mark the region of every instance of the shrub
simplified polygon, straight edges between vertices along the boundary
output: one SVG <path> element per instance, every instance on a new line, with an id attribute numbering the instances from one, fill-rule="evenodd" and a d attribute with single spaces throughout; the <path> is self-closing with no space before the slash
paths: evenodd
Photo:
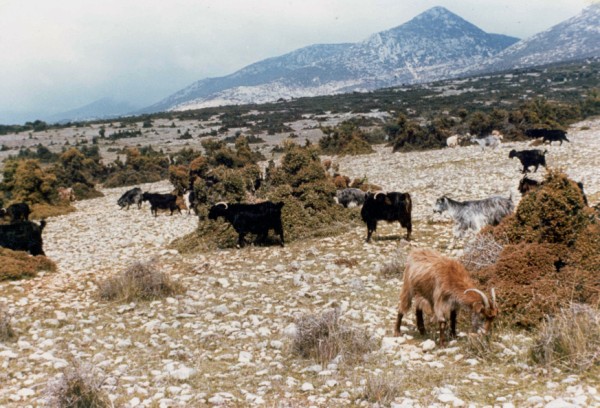
<path id="1" fill-rule="evenodd" d="M 71 148 L 67 150 L 60 155 L 56 164 L 51 170 L 56 174 L 58 186 L 73 187 L 77 200 L 94 198 L 104 196 L 94 188 L 96 181 L 100 180 L 106 175 L 107 169 L 101 162 L 99 151 L 97 145 L 90 148 L 83 148 L 79 150 L 75 148 Z"/>
<path id="2" fill-rule="evenodd" d="M 449 133 L 438 124 L 433 123 L 423 127 L 418 123 L 408 119 L 405 115 L 401 114 L 395 120 L 386 125 L 386 130 L 390 143 L 393 147 L 393 152 L 404 151 L 409 151 L 438 148 L 443 148 L 446 144 L 446 139 Z"/>
<path id="3" fill-rule="evenodd" d="M 514 325 L 530 328 L 541 323 L 545 316 L 559 313 L 560 308 L 571 301 L 595 304 L 600 300 L 600 282 L 597 277 L 600 270 L 600 228 L 592 210 L 584 206 L 581 192 L 575 183 L 560 172 L 549 171 L 544 184 L 536 190 L 525 195 L 514 214 L 505 218 L 497 227 L 487 227 L 482 231 L 481 240 L 489 232 L 497 243 L 505 244 L 494 264 L 474 269 L 476 278 L 481 282 L 496 289 L 502 314 Z"/>
<path id="4" fill-rule="evenodd" d="M 98 408 L 111 407 L 112 405 L 107 393 L 101 388 L 105 380 L 104 376 L 100 374 L 96 368 L 87 364 L 74 363 L 65 369 L 60 378 L 50 383 L 46 391 L 48 405 L 52 407 L 63 408 Z"/>
<path id="5" fill-rule="evenodd" d="M 534 344 L 530 350 L 531 357 L 534 362 L 548 366 L 561 368 L 571 371 L 584 371 L 600 363 L 600 312 L 595 308 L 589 306 L 574 303 L 568 308 L 562 309 L 554 315 L 547 318 L 541 326 Z"/>
<path id="6" fill-rule="evenodd" d="M 56 264 L 48 258 L 42 255 L 32 256 L 23 251 L 14 251 L 4 248 L 0 248 L 0 281 L 7 280 L 13 280 L 31 277 L 35 277 L 39 271 L 46 271 L 55 272 L 56 270 Z"/>
<path id="7" fill-rule="evenodd" d="M 132 265 L 122 273 L 107 279 L 98 284 L 100 297 L 105 300 L 114 300 L 122 302 L 128 302 L 136 300 L 152 300 L 177 294 L 182 292 L 183 288 L 179 283 L 172 281 L 169 275 L 161 271 L 157 270 L 156 265 L 149 263 L 143 263 L 137 262 Z"/>
<path id="8" fill-rule="evenodd" d="M 530 328 L 539 324 L 545 316 L 556 313 L 566 303 L 572 300 L 594 304 L 600 299 L 600 289 L 597 272 L 580 267 L 571 260 L 571 252 L 567 246 L 559 244 L 532 244 L 522 243 L 515 245 L 506 245 L 500 255 L 497 263 L 475 272 L 474 276 L 481 282 L 489 287 L 495 287 L 503 317 L 516 326 Z"/>
<path id="9" fill-rule="evenodd" d="M 374 350 L 375 344 L 366 331 L 352 328 L 341 324 L 339 320 L 339 312 L 333 308 L 320 314 L 309 314 L 299 317 L 296 321 L 297 330 L 293 340 L 292 348 L 293 353 L 304 358 L 313 358 L 323 365 L 339 355 L 343 362 L 350 363 L 360 361 L 368 353 Z"/>
<path id="10" fill-rule="evenodd" d="M 257 190 L 261 172 L 257 165 L 249 164 L 241 168 L 229 168 L 225 166 L 219 166 L 206 171 L 202 168 L 202 176 L 197 178 L 194 184 L 200 203 L 208 204 L 203 209 L 200 205 L 200 218 L 198 231 L 174 242 L 173 246 L 180 251 L 187 252 L 197 249 L 220 247 L 234 247 L 237 242 L 237 234 L 220 220 L 216 222 L 203 218 L 208 212 L 208 206 L 218 201 L 239 202 L 243 201 L 266 200 L 285 203 L 282 209 L 282 223 L 287 242 L 307 237 L 328 236 L 344 232 L 350 227 L 349 222 L 359 216 L 354 212 L 348 211 L 334 202 L 335 186 L 327 174 L 314 147 L 301 147 L 292 143 L 286 143 L 281 165 L 277 167 L 272 163 L 267 167 L 265 177 Z M 207 182 L 208 175 L 219 180 L 209 186 Z M 217 148 L 212 141 L 208 146 L 209 150 Z"/>
<path id="11" fill-rule="evenodd" d="M 169 160 L 164 153 L 155 151 L 150 145 L 139 149 L 135 148 L 126 149 L 126 159 L 125 164 L 117 160 L 112 164 L 111 173 L 104 183 L 105 187 L 114 187 L 127 186 L 159 181 L 168 177 Z"/>
<path id="12" fill-rule="evenodd" d="M 0 306 L 0 342 L 5 342 L 14 339 L 15 335 L 14 331 L 11 325 L 11 315 Z"/>
<path id="13" fill-rule="evenodd" d="M 496 263 L 504 246 L 494 238 L 492 234 L 486 233 L 482 233 L 477 235 L 465 245 L 465 246 L 461 260 L 464 266 L 471 271 L 480 270 Z"/>
<path id="14" fill-rule="evenodd" d="M 350 122 L 342 122 L 340 125 L 334 128 L 327 127 L 322 129 L 324 135 L 319 141 L 319 146 L 324 154 L 345 156 L 343 155 L 356 155 L 373 153 L 374 152 L 368 141 L 365 133 L 356 125 Z"/>
<path id="15" fill-rule="evenodd" d="M 380 406 L 388 406 L 398 397 L 402 395 L 403 387 L 402 381 L 399 380 L 403 377 L 398 373 L 393 374 L 385 373 L 378 374 L 371 374 L 367 376 L 365 385 L 363 398 L 369 402 L 376 403 Z"/>
<path id="16" fill-rule="evenodd" d="M 4 178 L 1 188 L 9 194 L 13 201 L 19 201 L 26 202 L 30 204 L 41 203 L 51 203 L 56 197 L 56 176 L 52 173 L 43 170 L 40 166 L 38 160 L 28 159 L 27 160 L 9 161 L 5 163 L 4 174 Z"/>
<path id="17" fill-rule="evenodd" d="M 581 192 L 577 185 L 564 174 L 558 171 L 550 170 L 547 175 L 543 185 L 539 188 L 525 195 L 521 201 L 514 215 L 503 220 L 500 228 L 495 230 L 499 233 L 505 232 L 509 241 L 513 243 L 521 242 L 540 243 L 559 243 L 567 245 L 573 245 L 580 231 L 589 223 L 590 218 L 584 210 L 585 206 Z"/>

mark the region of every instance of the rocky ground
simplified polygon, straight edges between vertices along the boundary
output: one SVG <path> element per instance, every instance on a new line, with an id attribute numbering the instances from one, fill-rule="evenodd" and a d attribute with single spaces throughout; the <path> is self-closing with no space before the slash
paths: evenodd
<path id="1" fill-rule="evenodd" d="M 378 382 L 393 390 L 388 403 L 395 407 L 426 406 L 571 407 L 600 406 L 599 368 L 581 374 L 535 366 L 527 354 L 535 333 L 514 331 L 501 318 L 490 351 L 483 356 L 467 344 L 464 334 L 446 348 L 438 348 L 430 338 L 419 336 L 410 317 L 401 338 L 391 337 L 400 279 L 382 272 L 393 262 L 400 263 L 410 247 L 433 247 L 448 254 L 458 255 L 461 248 L 450 250 L 451 225 L 446 218 L 431 215 L 432 202 L 443 193 L 460 200 L 483 198 L 492 194 L 511 195 L 518 201 L 519 161 L 507 159 L 510 148 L 525 148 L 524 143 L 511 143 L 490 152 L 471 147 L 406 154 L 392 154 L 389 148 L 380 147 L 375 154 L 339 159 L 341 172 L 352 177 L 365 177 L 388 190 L 409 191 L 413 197 L 414 239 L 410 243 L 401 239 L 405 232 L 396 225 L 382 225 L 373 243 L 365 245 L 366 228 L 361 225 L 340 236 L 291 243 L 285 247 L 251 247 L 185 255 L 167 247 L 172 240 L 194 230 L 197 221 L 191 214 L 151 217 L 149 207 L 119 211 L 115 202 L 125 188 L 104 190 L 105 197 L 76 203 L 77 212 L 49 219 L 44 235 L 46 254 L 58 264 L 58 272 L 42 274 L 33 279 L 0 283 L 0 304 L 10 312 L 18 340 L 0 343 L 0 407 L 43 406 L 48 384 L 75 360 L 96 367 L 115 406 L 269 406 L 296 407 L 373 406 L 375 399 L 373 389 Z M 342 324 L 364 331 L 374 340 L 375 349 L 353 362 L 337 358 L 324 363 L 294 355 L 291 344 L 297 318 L 308 313 L 318 314 L 337 307 Z M 185 293 L 163 300 L 123 304 L 100 300 L 96 283 L 120 272 L 136 261 L 151 262 L 185 287 Z M 572 142 L 548 147 L 548 165 L 563 168 L 573 179 L 583 181 L 591 204 L 600 201 L 600 120 L 578 123 L 568 134 Z M 164 182 L 143 186 L 144 190 L 169 191 L 169 184 Z M 461 328 L 466 331 L 466 318 L 462 315 Z"/>

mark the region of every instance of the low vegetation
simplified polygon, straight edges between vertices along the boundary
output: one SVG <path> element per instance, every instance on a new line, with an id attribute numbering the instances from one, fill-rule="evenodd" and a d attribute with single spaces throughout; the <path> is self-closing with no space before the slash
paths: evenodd
<path id="1" fill-rule="evenodd" d="M 582 195 L 576 183 L 560 172 L 550 170 L 541 187 L 524 196 L 514 214 L 505 218 L 497 227 L 489 227 L 481 233 L 492 235 L 483 239 L 491 243 L 484 247 L 483 254 L 492 253 L 497 259 L 494 264 L 475 269 L 475 275 L 483 285 L 496 288 L 503 316 L 517 326 L 530 328 L 541 324 L 546 316 L 559 313 L 560 308 L 571 301 L 594 304 L 600 300 L 600 288 L 597 283 L 597 277 L 600 270 L 600 227 L 597 217 L 592 209 L 584 205 Z M 502 248 L 497 256 L 498 246 L 493 241 L 501 244 Z M 474 259 L 481 259 L 480 255 Z"/>
<path id="2" fill-rule="evenodd" d="M 389 406 L 395 399 L 403 394 L 403 386 L 402 382 L 403 376 L 401 373 L 383 373 L 372 374 L 367 377 L 364 387 L 364 392 L 363 399 L 369 402 L 378 404 L 381 406 Z"/>
<path id="3" fill-rule="evenodd" d="M 339 321 L 339 312 L 335 309 L 331 309 L 318 314 L 309 314 L 299 317 L 296 321 L 296 331 L 292 343 L 292 352 L 300 357 L 313 359 L 322 365 L 326 365 L 333 359 L 339 356 L 343 362 L 350 364 L 362 361 L 367 353 L 375 350 L 375 344 L 368 332 L 345 325 Z"/>
<path id="4" fill-rule="evenodd" d="M 571 371 L 579 372 L 584 371 L 600 363 L 600 311 L 596 308 L 586 305 L 573 303 L 570 307 L 562 309 L 553 315 L 548 317 L 540 326 L 534 345 L 531 349 L 531 357 L 534 362 L 550 367 L 555 367 Z"/>
<path id="5" fill-rule="evenodd" d="M 14 251 L 4 248 L 0 248 L 0 281 L 9 280 L 15 280 L 25 278 L 33 277 L 37 276 L 38 272 L 45 271 L 52 272 L 56 272 L 56 264 L 48 258 L 41 255 L 35 256 L 31 256 L 27 253 L 22 251 Z"/>
<path id="6" fill-rule="evenodd" d="M 107 408 L 113 406 L 106 392 L 102 387 L 105 381 L 105 377 L 94 367 L 90 365 L 74 362 L 70 366 L 63 370 L 61 377 L 49 383 L 46 390 L 48 406 L 55 408 Z"/>
<path id="7" fill-rule="evenodd" d="M 16 336 L 11 324 L 11 315 L 2 307 L 0 307 L 0 342 L 6 342 L 11 340 L 15 338 Z"/>
<path id="8" fill-rule="evenodd" d="M 176 295 L 183 292 L 182 286 L 178 283 L 172 280 L 168 274 L 159 270 L 154 263 L 137 263 L 133 264 L 122 273 L 107 279 L 98 283 L 100 299 L 121 302 L 127 302 L 143 300 L 153 300 Z"/>

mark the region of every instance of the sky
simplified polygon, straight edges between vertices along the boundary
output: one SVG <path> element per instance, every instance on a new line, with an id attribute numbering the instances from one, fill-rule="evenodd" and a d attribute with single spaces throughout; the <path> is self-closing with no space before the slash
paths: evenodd
<path id="1" fill-rule="evenodd" d="M 431 7 L 442 6 L 487 32 L 525 38 L 549 28 L 575 15 L 596 0 L 317 0 L 25 0 L 0 0 L 0 124 L 21 123 L 77 108 L 107 97 L 141 108 L 152 104 L 201 79 L 227 75 L 255 62 L 280 55 L 311 44 L 358 42 L 377 32 L 401 25 Z"/>

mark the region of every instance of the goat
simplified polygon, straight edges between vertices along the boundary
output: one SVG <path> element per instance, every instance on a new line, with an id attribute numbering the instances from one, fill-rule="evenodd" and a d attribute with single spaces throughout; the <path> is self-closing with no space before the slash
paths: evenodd
<path id="1" fill-rule="evenodd" d="M 353 203 L 357 206 L 360 206 L 364 204 L 366 193 L 360 189 L 354 188 L 345 188 L 336 192 L 336 198 L 338 203 L 346 208 Z"/>
<path id="2" fill-rule="evenodd" d="M 526 136 L 534 138 L 542 137 L 544 143 L 549 141 L 550 145 L 553 141 L 559 141 L 561 146 L 563 141 L 571 142 L 566 138 L 566 132 L 560 129 L 551 129 L 536 128 L 532 129 L 529 129 L 525 131 Z"/>
<path id="3" fill-rule="evenodd" d="M 27 221 L 29 218 L 30 213 L 31 215 L 31 210 L 28 204 L 23 202 L 22 202 L 12 204 L 4 209 L 0 210 L 0 216 L 3 217 L 8 216 L 11 223 L 15 223 L 21 221 Z"/>
<path id="4" fill-rule="evenodd" d="M 142 196 L 143 196 L 141 188 L 136 187 L 127 191 L 118 199 L 117 204 L 122 208 L 126 207 L 127 211 L 129 209 L 130 205 L 137 204 L 138 209 L 140 209 L 142 205 Z"/>
<path id="5" fill-rule="evenodd" d="M 142 201 L 149 201 L 151 206 L 151 212 L 156 218 L 158 209 L 166 209 L 170 210 L 170 216 L 176 208 L 181 215 L 181 210 L 176 203 L 177 197 L 172 194 L 168 194 L 154 193 L 144 192 L 142 195 Z"/>
<path id="6" fill-rule="evenodd" d="M 538 167 L 541 165 L 546 167 L 545 155 L 547 152 L 547 150 L 542 151 L 538 149 L 535 149 L 519 151 L 512 149 L 509 153 L 509 158 L 517 157 L 523 165 L 522 173 L 524 174 L 528 172 L 530 166 L 535 166 L 534 172 L 537 172 Z"/>
<path id="7" fill-rule="evenodd" d="M 486 137 L 482 138 L 471 137 L 470 141 L 473 143 L 478 143 L 483 151 L 486 147 L 490 147 L 494 149 L 499 146 L 503 137 L 498 131 L 494 131 L 491 135 L 487 135 Z"/>
<path id="8" fill-rule="evenodd" d="M 531 191 L 539 187 L 541 183 L 536 180 L 528 178 L 526 174 L 521 179 L 520 182 L 519 180 L 518 191 L 522 194 L 520 195 L 525 195 L 526 193 Z"/>
<path id="9" fill-rule="evenodd" d="M 451 199 L 445 195 L 436 200 L 433 211 L 439 213 L 448 212 L 455 222 L 454 231 L 454 236 L 458 238 L 463 236 L 467 229 L 471 229 L 477 232 L 486 225 L 496 225 L 506 216 L 512 213 L 514 209 L 514 204 L 511 197 L 507 198 L 499 196 L 493 196 L 485 199 L 461 202 Z"/>
<path id="10" fill-rule="evenodd" d="M 59 187 L 57 190 L 59 199 L 62 201 L 75 201 L 76 199 L 75 193 L 71 187 L 65 188 L 67 187 Z"/>
<path id="11" fill-rule="evenodd" d="M 453 148 L 458 146 L 459 145 L 460 137 L 459 135 L 452 135 L 446 139 L 447 146 Z"/>
<path id="12" fill-rule="evenodd" d="M 284 247 L 284 239 L 283 228 L 281 218 L 281 210 L 285 203 L 281 202 L 275 203 L 268 201 L 263 203 L 250 204 L 236 203 L 238 204 L 217 203 L 210 208 L 208 216 L 209 220 L 215 220 L 222 217 L 231 224 L 238 234 L 238 247 L 244 247 L 244 236 L 249 233 L 257 234 L 262 242 L 266 240 L 269 230 L 273 229 L 280 238 L 280 245 Z"/>
<path id="13" fill-rule="evenodd" d="M 38 255 L 45 255 L 43 248 L 42 232 L 46 224 L 46 221 L 42 219 L 39 225 L 33 222 L 25 220 L 6 225 L 0 225 L 0 247 L 7 248 L 16 251 L 26 251 L 35 256 Z"/>
<path id="14" fill-rule="evenodd" d="M 498 314 L 498 308 L 496 303 L 495 290 L 491 289 L 491 302 L 483 292 L 476 288 L 466 269 L 459 261 L 445 257 L 430 249 L 414 249 L 408 254 L 403 280 L 394 332 L 395 337 L 399 336 L 403 316 L 410 310 L 413 298 L 420 297 L 428 302 L 419 300 L 417 306 L 417 324 L 420 334 L 425 335 L 425 327 L 422 313 L 424 306 L 429 306 L 433 309 L 434 319 L 439 323 L 439 344 L 443 347 L 446 341 L 445 333 L 448 319 L 450 322 L 450 333 L 452 337 L 456 337 L 456 321 L 458 313 L 461 308 L 471 311 L 472 331 L 487 335 L 491 333 L 494 320 Z"/>
<path id="15" fill-rule="evenodd" d="M 363 220 L 367 225 L 367 235 L 366 242 L 370 242 L 372 234 L 376 229 L 378 220 L 383 220 L 388 222 L 399 221 L 400 225 L 407 229 L 406 239 L 410 241 L 410 237 L 412 230 L 412 201 L 409 193 L 391 192 L 388 193 L 380 192 L 375 193 L 367 192 L 363 206 L 361 210 L 361 216 Z"/>

